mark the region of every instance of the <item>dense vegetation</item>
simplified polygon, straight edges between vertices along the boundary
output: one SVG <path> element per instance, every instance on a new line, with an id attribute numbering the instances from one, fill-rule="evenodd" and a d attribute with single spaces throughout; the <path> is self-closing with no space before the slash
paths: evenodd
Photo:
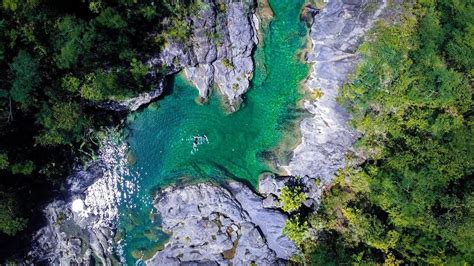
<path id="1" fill-rule="evenodd" d="M 97 103 L 107 100 L 121 100 L 143 91 L 152 89 L 161 69 L 150 69 L 146 61 L 157 54 L 168 38 L 184 38 L 190 29 L 180 19 L 189 11 L 187 1 L 168 0 L 156 1 L 134 1 L 82 0 L 70 1 L 48 0 L 1 0 L 0 5 L 0 205 L 0 249 L 5 252 L 16 245 L 3 245 L 12 241 L 11 237 L 33 224 L 31 218 L 40 217 L 38 207 L 60 189 L 71 168 L 73 158 L 94 158 L 94 151 L 101 135 L 100 127 L 116 124 L 116 114 L 109 114 L 96 108 Z M 14 239 L 21 241 L 18 235 Z"/>
<path id="2" fill-rule="evenodd" d="M 405 15 L 395 24 L 379 23 L 360 50 L 363 59 L 352 80 L 342 91 L 341 102 L 353 116 L 352 125 L 363 134 L 357 147 L 365 158 L 363 165 L 340 170 L 333 186 L 325 193 L 318 213 L 306 215 L 300 205 L 305 198 L 301 190 L 285 189 L 281 198 L 284 207 L 292 216 L 285 228 L 285 233 L 303 248 L 307 261 L 320 264 L 356 262 L 374 263 L 474 263 L 474 208 L 473 153 L 472 88 L 474 76 L 474 5 L 472 1 L 450 0 L 424 0 L 413 6 L 406 6 Z M 48 0 L 0 0 L 0 251 L 0 257 L 17 248 L 11 235 L 21 242 L 20 233 L 33 224 L 32 217 L 40 217 L 38 207 L 61 188 L 65 177 L 69 174 L 74 158 L 91 158 L 101 137 L 100 127 L 116 123 L 114 114 L 97 109 L 96 103 L 108 100 L 120 100 L 152 88 L 154 81 L 150 72 L 147 60 L 158 52 L 168 38 L 184 41 L 190 29 L 181 18 L 198 5 L 182 8 L 183 1 L 83 0 L 70 1 Z"/>
<path id="3" fill-rule="evenodd" d="M 309 261 L 319 264 L 329 264 L 354 262 L 395 264 L 404 263 L 453 264 L 474 263 L 474 182 L 472 178 L 474 144 L 473 140 L 472 99 L 474 75 L 474 3 L 470 1 L 431 0 L 405 7 L 405 15 L 393 24 L 379 22 L 360 49 L 363 58 L 352 79 L 342 90 L 340 101 L 352 115 L 352 125 L 363 134 L 356 146 L 365 160 L 362 165 L 341 170 L 336 177 L 334 184 L 324 195 L 319 212 L 306 218 L 305 223 L 293 219 L 293 225 L 288 227 L 296 234 Z M 305 230 L 304 235 L 293 226 L 295 221 Z M 316 240 L 310 235 L 318 235 Z"/>

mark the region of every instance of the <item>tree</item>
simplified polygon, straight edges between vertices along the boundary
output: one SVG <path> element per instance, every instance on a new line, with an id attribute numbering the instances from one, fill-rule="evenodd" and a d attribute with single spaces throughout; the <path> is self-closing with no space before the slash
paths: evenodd
<path id="1" fill-rule="evenodd" d="M 305 194 L 302 190 L 300 186 L 291 187 L 285 186 L 281 189 L 281 195 L 280 193 L 279 199 L 282 205 L 282 209 L 287 212 L 292 212 L 298 210 L 302 205 L 302 204 L 307 198 Z"/>
<path id="2" fill-rule="evenodd" d="M 127 22 L 112 8 L 111 7 L 107 7 L 102 11 L 100 13 L 98 17 L 97 16 L 97 21 L 100 25 L 113 29 L 118 29 L 123 28 L 127 26 Z"/>
<path id="3" fill-rule="evenodd" d="M 17 0 L 2 0 L 2 7 L 6 10 L 15 11 L 17 9 L 19 4 Z"/>
<path id="4" fill-rule="evenodd" d="M 456 45 L 460 50 L 455 56 L 452 52 L 453 42 L 452 34 L 459 34 L 469 39 L 473 21 L 464 11 L 473 9 L 472 3 L 457 1 L 434 1 L 421 3 L 413 9 L 408 9 L 400 24 L 390 25 L 380 22 L 360 50 L 362 60 L 350 82 L 344 86 L 339 100 L 352 114 L 351 123 L 362 135 L 356 146 L 369 159 L 358 167 L 341 171 L 331 189 L 324 195 L 318 215 L 309 220 L 312 227 L 321 231 L 321 235 L 330 236 L 318 245 L 338 241 L 337 249 L 344 248 L 343 253 L 351 254 L 351 261 L 359 263 L 399 263 L 458 264 L 474 262 L 472 251 L 467 248 L 474 240 L 474 235 L 467 230 L 474 222 L 472 198 L 474 183 L 471 178 L 474 168 L 474 144 L 471 137 L 474 130 L 472 120 L 472 85 L 470 59 L 474 46 Z"/>
<path id="5" fill-rule="evenodd" d="M 40 122 L 45 129 L 37 138 L 37 142 L 43 145 L 62 144 L 66 144 L 80 138 L 83 129 L 86 125 L 87 119 L 82 112 L 82 110 L 79 104 L 74 102 L 68 102 L 66 103 L 56 103 L 51 109 L 48 105 L 44 105 L 39 114 Z"/>
<path id="6" fill-rule="evenodd" d="M 8 159 L 8 158 L 7 154 L 3 153 L 0 153 L 0 170 L 3 170 L 7 168 L 9 164 Z"/>
<path id="7" fill-rule="evenodd" d="M 296 216 L 292 218 L 287 220 L 283 229 L 283 234 L 285 235 L 297 245 L 299 246 L 303 245 L 306 240 L 308 239 L 308 225 L 307 221 L 301 221 L 300 216 Z"/>
<path id="8" fill-rule="evenodd" d="M 71 75 L 68 75 L 62 78 L 62 87 L 63 89 L 72 93 L 75 93 L 79 91 L 81 83 L 80 79 Z"/>
<path id="9" fill-rule="evenodd" d="M 40 80 L 40 76 L 38 70 L 39 65 L 38 61 L 25 51 L 21 50 L 10 65 L 10 68 L 13 73 L 14 77 L 11 88 L 10 93 L 13 100 L 26 106 L 32 102 L 29 100 L 30 94 L 39 84 Z"/>
<path id="10" fill-rule="evenodd" d="M 56 44 L 57 49 L 59 53 L 56 56 L 56 62 L 58 67 L 62 69 L 70 68 L 76 65 L 80 57 L 88 53 L 92 46 L 93 34 L 89 30 L 84 22 L 71 16 L 65 16 L 58 21 L 56 27 L 58 31 L 53 40 Z"/>
<path id="11" fill-rule="evenodd" d="M 15 163 L 11 165 L 11 173 L 15 175 L 16 174 L 29 175 L 34 171 L 35 167 L 34 162 L 29 160 L 29 161 L 24 162 L 20 163 Z"/>
<path id="12" fill-rule="evenodd" d="M 148 66 L 139 61 L 135 58 L 133 58 L 130 64 L 131 69 L 130 70 L 134 79 L 139 80 L 143 79 L 149 72 L 149 70 Z"/>
<path id="13" fill-rule="evenodd" d="M 8 235 L 14 235 L 18 232 L 22 230 L 26 227 L 27 221 L 26 219 L 18 216 L 18 203 L 15 198 L 11 194 L 0 191 L 0 231 Z"/>

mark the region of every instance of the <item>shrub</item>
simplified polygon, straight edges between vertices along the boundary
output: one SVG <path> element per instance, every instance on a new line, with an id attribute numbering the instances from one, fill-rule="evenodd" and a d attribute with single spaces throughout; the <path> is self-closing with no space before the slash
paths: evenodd
<path id="1" fill-rule="evenodd" d="M 222 64 L 227 68 L 233 70 L 235 68 L 231 61 L 230 60 L 226 58 L 225 58 L 222 60 Z"/>
<path id="2" fill-rule="evenodd" d="M 309 237 L 308 230 L 309 229 L 307 221 L 301 221 L 300 216 L 296 216 L 294 217 L 287 220 L 283 229 L 283 234 L 293 241 L 296 245 L 301 246 L 303 245 L 305 240 Z"/>
<path id="3" fill-rule="evenodd" d="M 307 198 L 304 192 L 303 193 L 301 187 L 293 187 L 291 188 L 287 186 L 286 186 L 282 188 L 281 193 L 279 199 L 282 205 L 282 209 L 287 212 L 292 212 L 298 210 L 301 206 L 302 204 Z"/>

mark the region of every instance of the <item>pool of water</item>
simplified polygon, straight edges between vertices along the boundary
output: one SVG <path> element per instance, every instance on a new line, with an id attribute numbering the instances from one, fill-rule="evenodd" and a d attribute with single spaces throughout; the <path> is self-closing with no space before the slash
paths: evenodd
<path id="1" fill-rule="evenodd" d="M 245 181 L 253 186 L 257 185 L 259 173 L 270 170 L 268 162 L 271 153 L 288 134 L 294 134 L 290 125 L 301 115 L 297 104 L 302 96 L 299 92 L 300 83 L 308 73 L 309 67 L 299 59 L 298 53 L 305 46 L 307 29 L 299 20 L 299 14 L 304 0 L 272 0 L 270 4 L 274 12 L 274 18 L 268 28 L 264 30 L 264 45 L 259 45 L 254 54 L 256 68 L 250 89 L 240 110 L 228 115 L 222 107 L 218 93 L 214 93 L 207 105 L 196 105 L 197 90 L 181 75 L 176 76 L 171 91 L 159 101 L 142 111 L 132 114 L 128 120 L 128 142 L 130 146 L 130 170 L 138 175 L 138 190 L 127 203 L 120 207 L 120 218 L 117 238 L 121 240 L 124 256 L 129 264 L 140 258 L 150 257 L 166 240 L 167 236 L 161 231 L 159 218 L 153 212 L 153 198 L 156 190 L 171 183 L 234 178 Z"/>

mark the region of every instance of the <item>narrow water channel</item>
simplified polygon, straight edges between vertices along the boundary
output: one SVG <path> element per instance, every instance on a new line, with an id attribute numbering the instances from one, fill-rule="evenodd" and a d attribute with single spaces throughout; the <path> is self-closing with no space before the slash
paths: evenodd
<path id="1" fill-rule="evenodd" d="M 294 121 L 297 116 L 297 102 L 302 97 L 299 91 L 300 83 L 308 73 L 309 67 L 300 60 L 297 54 L 305 46 L 307 29 L 299 20 L 299 14 L 304 0 L 271 0 L 270 4 L 274 12 L 274 18 L 269 27 L 264 30 L 264 45 L 260 45 L 255 52 L 254 57 L 256 68 L 250 89 L 246 96 L 244 105 L 238 112 L 231 114 L 225 113 L 218 95 L 214 93 L 207 105 L 196 105 L 197 90 L 180 75 L 176 76 L 171 92 L 157 103 L 140 112 L 130 115 L 128 125 L 128 140 L 131 151 L 130 160 L 133 164 L 129 167 L 138 179 L 138 191 L 120 207 L 120 218 L 117 238 L 121 239 L 124 255 L 128 263 L 132 263 L 141 257 L 145 258 L 153 254 L 166 240 L 166 234 L 160 231 L 159 217 L 153 214 L 153 197 L 158 188 L 177 182 L 187 182 L 201 180 L 218 180 L 232 178 L 243 180 L 253 186 L 257 185 L 259 173 L 270 170 L 264 159 L 267 152 L 277 147 L 288 132 L 287 124 Z"/>

